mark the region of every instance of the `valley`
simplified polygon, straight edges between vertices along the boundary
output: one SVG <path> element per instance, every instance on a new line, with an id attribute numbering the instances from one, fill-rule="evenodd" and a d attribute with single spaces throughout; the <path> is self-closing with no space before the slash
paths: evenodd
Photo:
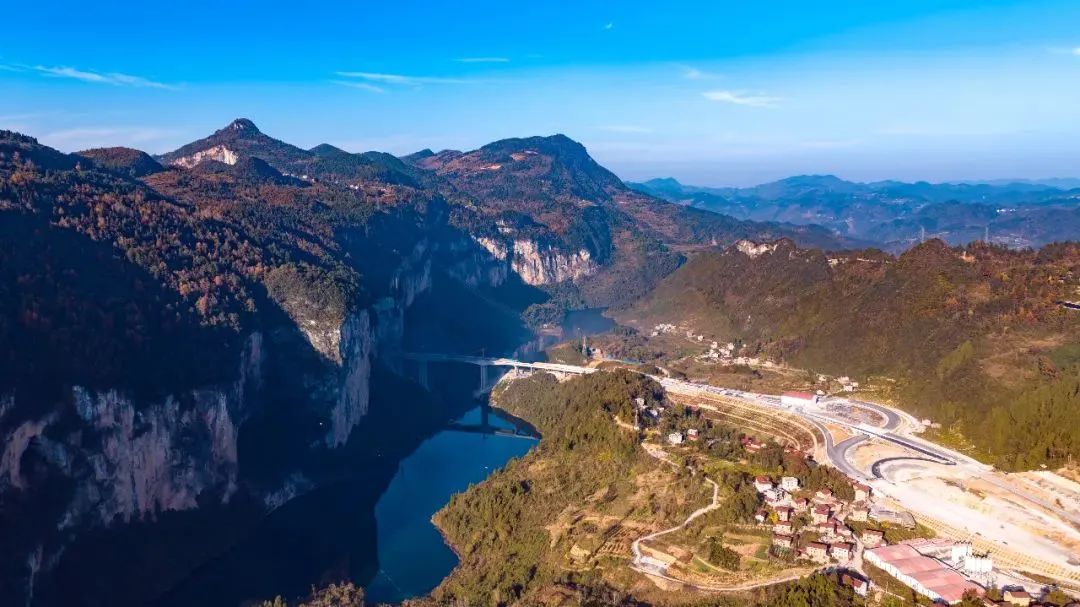
<path id="1" fill-rule="evenodd" d="M 865 246 L 863 238 L 818 225 L 741 219 L 637 192 L 591 158 L 584 146 L 562 135 L 501 140 L 467 152 L 351 153 L 325 143 L 306 150 L 273 138 L 244 118 L 158 157 L 128 148 L 100 148 L 67 155 L 16 132 L 0 132 L 0 530 L 0 601 L 31 605 L 234 605 L 277 597 L 293 602 L 339 581 L 366 586 L 371 602 L 499 604 L 572 601 L 593 595 L 645 605 L 690 604 L 706 596 L 741 604 L 817 589 L 843 604 L 854 590 L 827 575 L 807 550 L 822 536 L 847 543 L 841 527 L 780 542 L 756 516 L 763 503 L 754 478 L 793 476 L 811 493 L 872 485 L 882 508 L 914 512 L 918 533 L 971 541 L 1017 571 L 1072 584 L 1073 533 L 1069 486 L 999 475 L 977 459 L 1012 471 L 1068 466 L 1080 445 L 1070 407 L 1075 401 L 1077 315 L 1059 302 L 1074 300 L 1079 272 L 1075 242 L 1018 250 L 979 242 L 956 248 L 932 239 L 895 256 Z M 539 443 L 488 425 L 487 408 L 477 409 L 477 363 L 516 370 L 496 386 L 490 402 L 537 428 Z M 830 396 L 820 414 L 782 405 L 775 395 L 795 388 Z M 985 508 L 1008 513 L 1008 525 L 975 541 L 970 526 Z M 975 515 L 944 515 L 926 500 L 928 492 Z M 853 513 L 853 499 L 829 502 L 841 522 Z M 437 484 L 423 479 L 440 465 Z"/>

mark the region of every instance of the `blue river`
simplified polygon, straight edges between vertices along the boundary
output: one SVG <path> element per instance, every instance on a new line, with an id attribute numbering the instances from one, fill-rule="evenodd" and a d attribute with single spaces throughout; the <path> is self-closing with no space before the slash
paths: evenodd
<path id="1" fill-rule="evenodd" d="M 376 505 L 378 572 L 365 588 L 365 595 L 370 603 L 395 602 L 425 594 L 435 588 L 457 563 L 457 559 L 431 521 L 431 517 L 448 502 L 451 496 L 484 479 L 511 459 L 523 455 L 538 443 L 527 438 L 466 432 L 448 428 L 429 438 L 401 463 L 391 483 Z M 467 412 L 458 422 L 464 424 L 480 424 L 482 408 L 478 407 Z M 489 417 L 489 426 L 513 430 L 514 425 L 492 413 Z"/>

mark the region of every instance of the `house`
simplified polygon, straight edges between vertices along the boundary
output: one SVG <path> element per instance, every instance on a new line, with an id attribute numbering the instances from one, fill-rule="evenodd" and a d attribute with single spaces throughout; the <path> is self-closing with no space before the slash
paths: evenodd
<path id="1" fill-rule="evenodd" d="M 794 530 L 791 522 L 778 522 L 773 525 L 773 529 L 774 533 L 782 535 L 792 535 Z"/>
<path id="2" fill-rule="evenodd" d="M 808 392 L 789 391 L 781 394 L 781 405 L 785 407 L 816 407 L 819 401 L 819 396 Z"/>
<path id="3" fill-rule="evenodd" d="M 775 509 L 776 511 L 778 520 L 785 522 L 790 521 L 793 515 L 793 510 L 789 507 L 780 507 Z"/>
<path id="4" fill-rule="evenodd" d="M 852 587 L 856 595 L 863 597 L 867 597 L 869 586 L 869 582 L 857 575 L 847 572 L 845 572 L 841 577 L 841 583 Z"/>
<path id="5" fill-rule="evenodd" d="M 765 489 L 762 494 L 766 502 L 774 506 L 787 501 L 788 495 L 783 489 L 774 486 L 773 488 Z"/>
<path id="6" fill-rule="evenodd" d="M 831 509 L 826 505 L 818 505 L 812 510 L 811 519 L 814 524 L 823 524 L 827 522 L 831 514 Z"/>
<path id="7" fill-rule="evenodd" d="M 793 505 L 794 509 L 798 512 L 804 512 L 809 508 L 810 502 L 807 498 L 798 498 L 793 501 Z"/>
<path id="8" fill-rule="evenodd" d="M 860 541 L 868 548 L 872 548 L 880 546 L 885 542 L 884 531 L 875 529 L 864 529 L 860 536 Z"/>
<path id="9" fill-rule="evenodd" d="M 820 542 L 810 542 L 805 548 L 803 552 L 804 556 L 809 559 L 818 562 L 828 562 L 828 545 Z"/>
<path id="10" fill-rule="evenodd" d="M 669 444 L 674 445 L 680 445 L 683 441 L 683 437 L 682 433 L 678 432 L 674 432 L 669 434 L 667 438 Z"/>
<path id="11" fill-rule="evenodd" d="M 754 519 L 759 523 L 764 523 L 768 518 L 766 510 L 758 510 L 755 514 Z"/>
<path id="12" fill-rule="evenodd" d="M 776 534 L 772 538 L 772 543 L 773 545 L 781 548 L 790 549 L 794 547 L 794 538 L 792 535 Z"/>
<path id="13" fill-rule="evenodd" d="M 834 559 L 843 562 L 849 561 L 852 556 L 854 547 L 851 543 L 842 543 L 832 544 L 829 549 L 829 555 Z"/>
<path id="14" fill-rule="evenodd" d="M 817 491 L 815 495 L 815 499 L 819 501 L 829 501 L 833 499 L 833 493 L 831 489 L 827 488 L 822 488 Z"/>
<path id="15" fill-rule="evenodd" d="M 1022 589 L 1006 589 L 1003 594 L 1004 601 L 1013 605 L 1017 605 L 1021 607 L 1027 607 L 1031 604 L 1032 599 L 1029 593 Z"/>
<path id="16" fill-rule="evenodd" d="M 754 486 L 758 493 L 764 493 L 765 491 L 773 488 L 773 484 L 770 478 L 766 476 L 757 476 L 754 481 Z"/>
<path id="17" fill-rule="evenodd" d="M 860 483 L 856 483 L 854 486 L 854 493 L 855 501 L 863 502 L 868 500 L 871 494 L 871 488 L 867 485 Z"/>
<path id="18" fill-rule="evenodd" d="M 799 482 L 798 478 L 789 476 L 784 476 L 781 480 L 781 487 L 786 491 L 791 492 L 795 491 L 799 489 Z"/>
<path id="19" fill-rule="evenodd" d="M 686 434 L 688 439 L 691 441 L 697 441 L 699 438 L 699 432 L 696 428 L 692 428 L 687 430 Z"/>
<path id="20" fill-rule="evenodd" d="M 848 519 L 859 522 L 864 522 L 868 520 L 869 514 L 869 510 L 865 505 L 857 504 L 852 507 L 850 514 L 848 515 Z"/>

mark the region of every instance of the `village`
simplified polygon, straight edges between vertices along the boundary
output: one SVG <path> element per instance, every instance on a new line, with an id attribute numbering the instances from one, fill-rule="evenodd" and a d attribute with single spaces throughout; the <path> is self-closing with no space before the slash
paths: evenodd
<path id="1" fill-rule="evenodd" d="M 755 474 L 751 485 L 757 500 L 752 526 L 719 525 L 720 531 L 706 523 L 697 526 L 699 535 L 693 538 L 694 524 L 663 538 L 654 533 L 641 547 L 636 569 L 665 582 L 677 581 L 704 591 L 722 590 L 724 584 L 748 587 L 815 571 L 833 572 L 859 596 L 881 600 L 891 597 L 907 601 L 916 596 L 925 602 L 952 605 L 975 599 L 988 607 L 1072 604 L 1056 586 L 994 565 L 993 557 L 974 548 L 971 542 L 938 537 L 892 501 L 876 496 L 871 486 L 813 462 L 813 456 L 790 445 L 782 447 L 771 440 L 738 433 L 738 468 L 745 470 L 760 466 L 756 457 L 768 451 L 781 451 L 784 463 L 781 467 L 802 470 L 800 474 Z M 664 443 L 650 446 L 654 456 L 681 461 L 706 474 L 718 467 L 713 454 L 724 437 L 706 418 L 682 406 L 664 408 L 655 406 L 639 410 L 645 430 Z M 814 394 L 789 393 L 781 397 L 788 400 L 818 400 Z M 753 554 L 741 549 L 752 536 L 762 541 Z M 722 575 L 723 569 L 742 570 L 743 576 Z M 718 535 L 722 540 L 699 541 L 710 533 Z M 820 478 L 829 478 L 834 488 L 820 486 Z M 828 476 L 813 471 L 829 469 Z M 709 560 L 727 560 L 726 566 Z M 748 568 L 747 561 L 759 561 Z"/>

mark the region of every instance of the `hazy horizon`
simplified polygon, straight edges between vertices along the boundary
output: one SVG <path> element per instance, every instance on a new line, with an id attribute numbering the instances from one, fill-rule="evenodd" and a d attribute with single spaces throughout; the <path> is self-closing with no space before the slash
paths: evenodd
<path id="1" fill-rule="evenodd" d="M 798 174 L 833 174 L 855 181 L 988 181 L 1073 176 L 1080 151 L 1080 123 L 1073 115 L 1080 102 L 1080 39 L 1071 25 L 1080 20 L 1080 5 L 1059 0 L 977 2 L 920 0 L 887 7 L 843 1 L 811 6 L 789 1 L 758 7 L 691 2 L 662 6 L 641 2 L 576 4 L 572 12 L 556 6 L 476 2 L 453 6 L 328 4 L 317 11 L 298 10 L 286 3 L 169 6 L 63 2 L 61 7 L 22 3 L 9 8 L 11 27 L 0 47 L 0 127 L 27 133 L 63 151 L 124 144 L 157 154 L 202 137 L 239 116 L 251 117 L 266 133 L 304 148 L 327 142 L 351 151 L 378 150 L 402 155 L 426 148 L 472 149 L 501 138 L 563 133 L 583 143 L 598 161 L 629 181 L 667 175 L 697 186 L 752 185 Z"/>

